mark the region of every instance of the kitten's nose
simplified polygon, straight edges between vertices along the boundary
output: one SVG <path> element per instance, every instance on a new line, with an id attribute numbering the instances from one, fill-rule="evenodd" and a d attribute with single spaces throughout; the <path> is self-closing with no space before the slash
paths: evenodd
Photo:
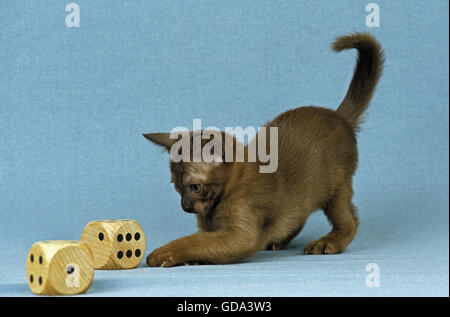
<path id="1" fill-rule="evenodd" d="M 185 199 L 182 199 L 181 204 L 182 209 L 186 212 L 191 213 L 195 212 L 194 211 L 193 206 L 191 204 L 187 203 Z"/>

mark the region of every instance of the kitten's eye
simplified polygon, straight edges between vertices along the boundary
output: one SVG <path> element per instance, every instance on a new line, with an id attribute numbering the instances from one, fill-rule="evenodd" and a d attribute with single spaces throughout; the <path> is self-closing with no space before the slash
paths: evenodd
<path id="1" fill-rule="evenodd" d="M 180 192 L 180 187 L 176 184 L 174 184 L 174 186 L 177 192 Z"/>
<path id="2" fill-rule="evenodd" d="M 198 193 L 201 191 L 201 184 L 191 184 L 190 187 L 193 192 Z"/>

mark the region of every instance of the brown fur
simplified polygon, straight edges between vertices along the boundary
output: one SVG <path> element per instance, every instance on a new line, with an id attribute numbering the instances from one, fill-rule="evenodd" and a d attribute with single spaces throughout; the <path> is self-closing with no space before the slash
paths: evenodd
<path id="1" fill-rule="evenodd" d="M 383 55 L 380 46 L 372 36 L 366 33 L 358 33 L 339 37 L 332 45 L 336 51 L 354 48 L 358 49 L 358 59 L 353 78 L 346 96 L 336 111 L 318 107 L 303 107 L 287 111 L 268 123 L 266 127 L 278 127 L 279 162 L 277 171 L 269 174 L 259 173 L 260 162 L 250 163 L 208 163 L 170 162 L 172 180 L 181 196 L 183 210 L 196 213 L 199 229 L 198 233 L 176 240 L 152 252 L 147 259 L 148 265 L 169 267 L 175 265 L 197 263 L 231 263 L 265 249 L 279 249 L 285 247 L 302 229 L 309 215 L 318 208 L 323 209 L 332 226 L 332 230 L 325 236 L 308 244 L 304 249 L 305 254 L 332 254 L 342 252 L 353 239 L 357 231 L 358 219 L 355 208 L 352 203 L 352 178 L 357 166 L 357 149 L 356 134 L 360 117 L 368 105 L 382 71 Z M 169 150 L 176 140 L 171 140 L 168 133 L 144 134 L 149 140 Z M 191 184 L 201 184 L 201 190 L 197 194 L 192 188 Z"/>

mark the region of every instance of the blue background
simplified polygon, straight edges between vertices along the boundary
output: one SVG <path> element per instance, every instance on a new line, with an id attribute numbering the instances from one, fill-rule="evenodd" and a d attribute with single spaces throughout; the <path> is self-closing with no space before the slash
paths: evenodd
<path id="1" fill-rule="evenodd" d="M 317 105 L 336 108 L 348 88 L 355 61 L 355 52 L 333 53 L 329 46 L 335 37 L 352 31 L 368 31 L 375 35 L 384 48 L 386 56 L 385 70 L 359 135 L 360 164 L 354 180 L 354 201 L 360 212 L 361 225 L 357 237 L 344 254 L 329 256 L 304 256 L 301 251 L 308 242 L 325 234 L 330 228 L 322 212 L 313 214 L 303 231 L 287 250 L 261 253 L 232 265 L 181 267 L 169 269 L 142 267 L 125 271 L 98 271 L 88 295 L 189 295 L 282 296 L 307 295 L 372 296 L 429 295 L 448 296 L 449 122 L 448 1 L 376 1 L 380 7 L 380 28 L 368 28 L 365 23 L 367 1 L 77 1 L 81 11 L 81 27 L 68 29 L 65 24 L 67 1 L 14 1 L 0 0 L 0 295 L 30 295 L 25 278 L 25 255 L 34 241 L 52 239 L 78 239 L 88 221 L 101 218 L 133 218 L 142 225 L 148 238 L 147 253 L 171 240 L 197 231 L 194 216 L 181 212 L 178 195 L 170 184 L 168 156 L 142 137 L 140 133 L 168 131 L 177 126 L 192 128 L 192 119 L 201 117 L 203 126 L 259 126 L 283 111 L 303 105 Z M 368 262 L 380 266 L 380 288 L 369 288 L 364 284 Z"/>

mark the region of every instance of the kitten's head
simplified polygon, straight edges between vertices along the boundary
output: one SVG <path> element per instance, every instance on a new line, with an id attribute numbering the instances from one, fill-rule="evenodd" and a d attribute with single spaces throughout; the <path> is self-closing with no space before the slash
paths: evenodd
<path id="1" fill-rule="evenodd" d="M 198 162 L 193 162 L 193 138 L 196 133 L 202 132 L 189 132 L 190 146 L 189 161 L 174 162 L 171 158 L 170 163 L 171 181 L 174 185 L 175 189 L 181 196 L 181 206 L 183 210 L 189 213 L 194 213 L 205 216 L 215 209 L 220 200 L 224 196 L 226 186 L 229 178 L 231 163 L 227 163 L 224 158 L 225 148 L 225 141 L 223 144 L 220 163 L 216 157 L 214 161 L 208 163 L 204 161 Z M 179 139 L 170 139 L 170 133 L 152 133 L 143 135 L 152 142 L 162 147 L 170 153 L 172 147 Z M 201 139 L 201 148 L 210 141 L 210 139 Z M 221 132 L 222 140 L 224 141 L 225 137 L 225 133 Z M 177 151 L 180 155 L 182 151 Z"/>

